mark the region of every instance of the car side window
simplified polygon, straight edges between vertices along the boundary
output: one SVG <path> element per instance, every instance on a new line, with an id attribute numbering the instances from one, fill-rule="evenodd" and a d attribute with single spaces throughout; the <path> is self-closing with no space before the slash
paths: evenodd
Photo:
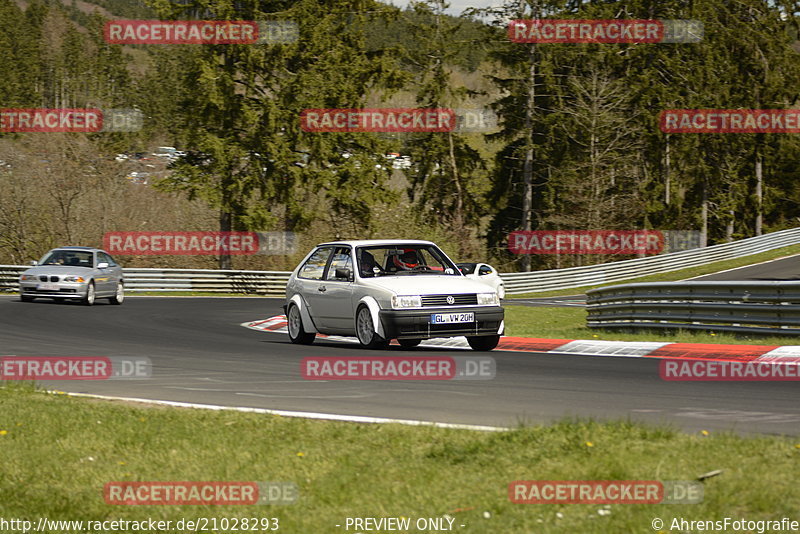
<path id="1" fill-rule="evenodd" d="M 492 273 L 493 272 L 491 268 L 485 265 L 484 265 L 480 267 L 479 272 L 479 276 L 482 275 L 487 275 Z"/>
<path id="2" fill-rule="evenodd" d="M 106 253 L 102 253 L 103 260 L 101 261 L 104 261 L 108 262 L 110 267 L 114 267 L 118 266 L 114 260 L 110 255 Z"/>
<path id="3" fill-rule="evenodd" d="M 324 270 L 333 249 L 330 247 L 325 247 L 319 249 L 313 253 L 300 269 L 298 276 L 300 278 L 315 280 L 321 280 L 323 276 Z"/>
<path id="4" fill-rule="evenodd" d="M 327 280 L 348 280 L 346 279 L 336 277 L 336 269 L 348 269 L 352 274 L 352 261 L 350 251 L 348 248 L 337 248 L 334 253 L 327 275 Z"/>

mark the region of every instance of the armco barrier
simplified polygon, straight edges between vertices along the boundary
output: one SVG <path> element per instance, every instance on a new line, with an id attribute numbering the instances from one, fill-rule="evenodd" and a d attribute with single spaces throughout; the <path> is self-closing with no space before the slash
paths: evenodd
<path id="1" fill-rule="evenodd" d="M 712 262 L 737 258 L 800 243 L 800 228 L 794 228 L 751 238 L 713 246 L 653 256 L 596 265 L 553 270 L 501 274 L 508 295 L 590 286 L 625 280 L 638 277 L 703 265 Z"/>
<path id="2" fill-rule="evenodd" d="M 501 274 L 508 295 L 531 293 L 596 285 L 625 280 L 641 276 L 671 271 L 749 255 L 800 243 L 800 227 L 733 242 L 697 249 L 596 265 L 563 269 Z M 290 273 L 281 271 L 257 271 L 124 268 L 129 291 L 197 291 L 250 293 L 268 295 L 283 295 Z M 17 290 L 19 273 L 29 267 L 0 265 L 0 290 Z"/>
<path id="3" fill-rule="evenodd" d="M 290 273 L 279 271 L 198 270 L 180 269 L 123 268 L 127 292 L 157 291 L 162 292 L 196 291 L 226 293 L 258 294 L 268 296 L 281 296 L 285 294 L 285 289 Z M 18 291 L 18 274 L 28 268 L 27 266 L 5 266 L 0 266 L 0 290 Z"/>
<path id="4" fill-rule="evenodd" d="M 711 281 L 707 282 L 665 282 L 628 284 L 604 287 L 587 291 L 587 326 L 594 328 L 642 328 L 697 329 L 757 333 L 789 334 L 800 335 L 800 282 L 750 282 Z"/>

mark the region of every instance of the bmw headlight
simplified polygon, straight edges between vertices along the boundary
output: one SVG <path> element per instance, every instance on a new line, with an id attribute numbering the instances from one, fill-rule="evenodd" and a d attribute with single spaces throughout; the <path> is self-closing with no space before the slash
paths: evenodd
<path id="1" fill-rule="evenodd" d="M 421 296 L 417 295 L 393 295 L 391 299 L 391 304 L 394 309 L 411 308 L 417 308 L 422 307 Z"/>
<path id="2" fill-rule="evenodd" d="M 77 283 L 81 283 L 85 282 L 85 278 L 78 276 L 67 276 L 62 280 L 65 282 Z"/>
<path id="3" fill-rule="evenodd" d="M 481 293 L 477 294 L 477 305 L 499 305 L 499 299 L 497 293 Z"/>
<path id="4" fill-rule="evenodd" d="M 37 279 L 37 275 L 26 274 L 22 274 L 20 277 L 20 281 L 35 280 Z"/>

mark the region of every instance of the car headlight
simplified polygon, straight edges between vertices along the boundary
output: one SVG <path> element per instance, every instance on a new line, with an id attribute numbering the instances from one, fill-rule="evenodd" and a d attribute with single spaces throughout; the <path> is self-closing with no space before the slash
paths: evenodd
<path id="1" fill-rule="evenodd" d="M 477 296 L 477 305 L 499 305 L 499 299 L 497 293 L 478 293 Z"/>
<path id="2" fill-rule="evenodd" d="M 391 299 L 391 303 L 393 308 L 397 309 L 406 308 L 417 308 L 422 307 L 421 296 L 417 295 L 411 295 L 407 296 L 403 295 L 393 295 Z"/>
<path id="3" fill-rule="evenodd" d="M 85 282 L 85 278 L 78 276 L 65 276 L 63 280 L 64 282 L 81 283 Z"/>

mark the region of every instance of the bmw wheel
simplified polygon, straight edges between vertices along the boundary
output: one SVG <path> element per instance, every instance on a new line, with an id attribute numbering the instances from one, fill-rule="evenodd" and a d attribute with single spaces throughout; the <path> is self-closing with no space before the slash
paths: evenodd
<path id="1" fill-rule="evenodd" d="M 95 301 L 95 286 L 93 281 L 90 281 L 86 291 L 86 295 L 82 298 L 82 303 L 87 306 L 92 306 Z"/>
<path id="2" fill-rule="evenodd" d="M 371 349 L 386 348 L 388 345 L 388 341 L 381 337 L 376 331 L 369 308 L 363 304 L 358 307 L 356 315 L 356 331 L 359 342 L 363 347 Z"/>
<path id="3" fill-rule="evenodd" d="M 111 304 L 119 305 L 123 303 L 124 297 L 124 287 L 122 282 L 117 283 L 117 287 L 115 295 L 108 298 Z"/>
<path id="4" fill-rule="evenodd" d="M 291 304 L 287 311 L 287 315 L 288 331 L 291 343 L 307 345 L 312 344 L 315 339 L 316 334 L 303 331 L 302 319 L 299 308 L 296 304 Z"/>

